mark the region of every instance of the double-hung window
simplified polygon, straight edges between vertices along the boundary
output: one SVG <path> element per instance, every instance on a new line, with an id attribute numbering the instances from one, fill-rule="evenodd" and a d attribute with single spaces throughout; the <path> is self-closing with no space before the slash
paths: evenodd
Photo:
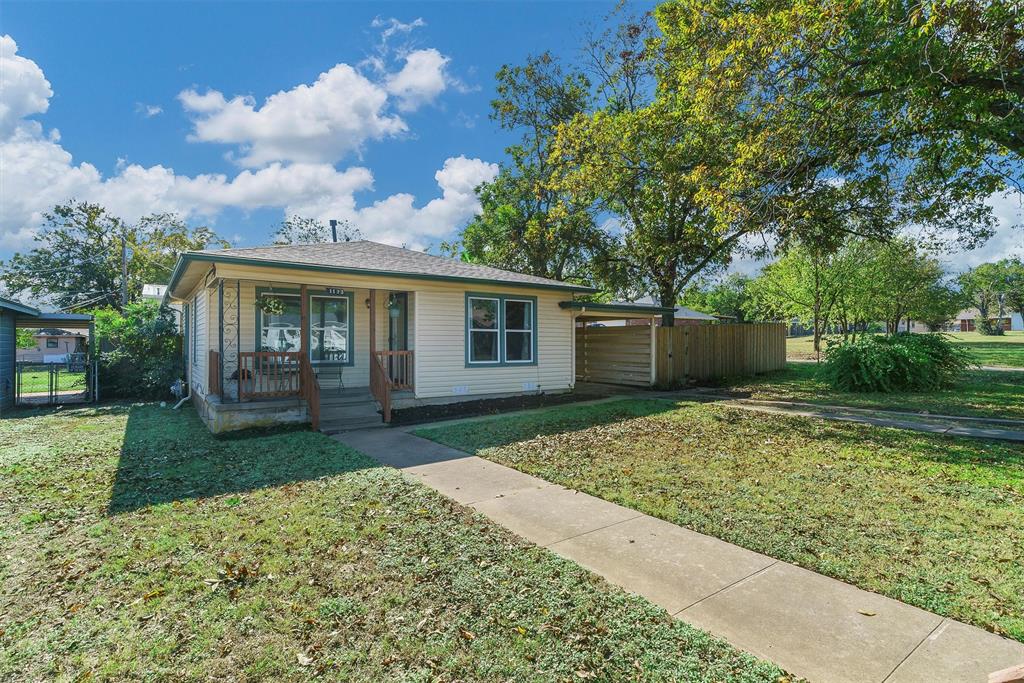
<path id="1" fill-rule="evenodd" d="M 466 297 L 467 312 L 466 339 L 468 365 L 499 365 L 532 364 L 536 362 L 536 300 L 531 297 L 522 297 L 499 295 L 471 294 Z"/>
<path id="2" fill-rule="evenodd" d="M 503 302 L 504 355 L 506 363 L 533 363 L 533 334 L 533 301 L 507 298 Z"/>
<path id="3" fill-rule="evenodd" d="M 500 299 L 483 297 L 468 297 L 469 315 L 469 328 L 468 359 L 470 363 L 496 363 L 500 361 L 499 350 L 499 313 Z"/>

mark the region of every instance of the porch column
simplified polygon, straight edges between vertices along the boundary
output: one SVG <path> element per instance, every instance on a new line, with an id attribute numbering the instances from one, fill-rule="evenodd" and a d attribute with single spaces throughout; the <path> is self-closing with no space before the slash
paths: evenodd
<path id="1" fill-rule="evenodd" d="M 309 317 L 309 307 L 308 286 L 304 284 L 300 286 L 300 352 L 303 356 L 308 355 L 308 350 L 309 338 L 311 331 Z"/>
<path id="2" fill-rule="evenodd" d="M 369 289 L 369 340 L 370 360 L 372 364 L 374 358 L 373 354 L 376 349 L 376 315 L 377 311 L 376 302 L 376 289 Z"/>

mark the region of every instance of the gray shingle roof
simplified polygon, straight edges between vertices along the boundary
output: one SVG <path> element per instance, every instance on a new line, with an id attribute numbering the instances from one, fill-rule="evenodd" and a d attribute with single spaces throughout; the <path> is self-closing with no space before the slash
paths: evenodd
<path id="1" fill-rule="evenodd" d="M 265 261 L 269 264 L 283 264 L 306 265 L 385 274 L 435 277 L 445 279 L 476 280 L 491 282 L 584 290 L 588 287 L 471 263 L 364 240 L 345 242 L 279 245 L 249 248 L 236 248 L 188 253 L 215 259 L 219 258 L 244 259 L 256 262 Z"/>

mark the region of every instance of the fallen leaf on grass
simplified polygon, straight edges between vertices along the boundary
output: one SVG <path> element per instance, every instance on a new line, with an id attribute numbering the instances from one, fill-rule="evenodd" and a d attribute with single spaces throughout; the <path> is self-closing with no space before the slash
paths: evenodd
<path id="1" fill-rule="evenodd" d="M 474 640 L 477 637 L 472 632 L 466 629 L 460 627 L 459 630 L 460 634 L 465 640 L 470 641 Z"/>

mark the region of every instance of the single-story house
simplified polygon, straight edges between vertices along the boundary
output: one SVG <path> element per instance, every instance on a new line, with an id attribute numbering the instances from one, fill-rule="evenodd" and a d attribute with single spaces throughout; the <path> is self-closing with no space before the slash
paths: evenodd
<path id="1" fill-rule="evenodd" d="M 976 330 L 976 320 L 980 314 L 977 308 L 969 308 L 958 313 L 951 326 L 951 331 L 966 332 L 972 332 Z M 1020 314 L 1007 312 L 1000 319 L 994 315 L 989 318 L 995 324 L 999 324 L 1006 331 L 1024 331 L 1024 321 L 1022 321 Z"/>
<path id="2" fill-rule="evenodd" d="M 88 335 L 83 331 L 66 330 L 59 328 L 42 328 L 33 334 L 36 345 L 29 349 L 17 349 L 17 360 L 22 361 L 53 363 L 62 363 L 67 361 L 70 354 L 85 353 Z"/>
<path id="3" fill-rule="evenodd" d="M 589 287 L 478 265 L 368 241 L 354 241 L 186 252 L 177 260 L 164 302 L 182 304 L 188 391 L 202 418 L 214 432 L 255 425 L 310 421 L 325 432 L 391 420 L 391 409 L 530 394 L 572 391 L 575 384 L 575 329 L 578 320 L 655 318 L 667 309 L 641 305 L 588 304 L 574 297 L 595 291 Z M 654 378 L 653 340 L 649 375 Z"/>
<path id="4" fill-rule="evenodd" d="M 0 413 L 13 407 L 17 399 L 18 377 L 16 330 L 20 328 L 40 329 L 49 327 L 58 328 L 79 328 L 87 330 L 90 338 L 92 334 L 92 316 L 87 314 L 48 312 L 8 299 L 0 297 Z M 62 396 L 53 386 L 46 402 L 61 402 L 65 400 L 87 400 L 94 396 L 94 373 L 90 372 L 91 366 L 87 372 L 87 380 L 84 392 L 76 392 L 75 396 Z"/>

